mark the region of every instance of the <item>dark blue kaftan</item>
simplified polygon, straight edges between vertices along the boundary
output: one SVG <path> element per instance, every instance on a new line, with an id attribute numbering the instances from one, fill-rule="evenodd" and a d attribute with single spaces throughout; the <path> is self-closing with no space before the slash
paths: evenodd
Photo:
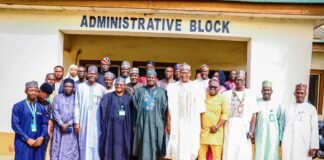
<path id="1" fill-rule="evenodd" d="M 14 130 L 15 134 L 14 144 L 15 148 L 15 160 L 43 160 L 45 157 L 45 139 L 48 135 L 48 126 L 47 113 L 44 107 L 43 107 L 36 101 L 36 125 L 37 131 L 32 133 L 31 125 L 33 121 L 33 116 L 26 102 L 26 100 L 22 100 L 14 105 L 12 111 L 12 129 Z M 37 148 L 29 147 L 27 143 L 27 139 L 31 138 L 35 140 L 41 136 L 45 138 L 41 146 Z"/>
<path id="2" fill-rule="evenodd" d="M 100 109 L 100 114 L 101 118 L 100 122 L 101 130 L 99 145 L 100 158 L 104 160 L 129 160 L 131 153 L 131 139 L 132 132 L 131 117 L 132 99 L 130 95 L 124 93 L 122 96 L 117 96 L 115 92 L 111 92 L 103 96 L 101 100 Z"/>

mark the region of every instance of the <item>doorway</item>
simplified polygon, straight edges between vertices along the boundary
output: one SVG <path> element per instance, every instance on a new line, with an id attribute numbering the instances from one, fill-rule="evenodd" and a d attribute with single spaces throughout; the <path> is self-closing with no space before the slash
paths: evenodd
<path id="1" fill-rule="evenodd" d="M 147 60 L 151 60 L 155 61 L 159 79 L 164 79 L 164 69 L 169 66 L 173 67 L 177 63 L 187 63 L 191 66 L 192 74 L 191 78 L 194 79 L 195 71 L 199 69 L 202 64 L 207 64 L 210 68 L 210 70 L 222 70 L 226 73 L 233 69 L 247 71 L 247 63 L 248 41 L 227 40 L 213 39 L 173 37 L 137 36 L 113 35 L 93 35 L 71 34 L 64 34 L 64 53 L 63 57 L 64 67 L 66 68 L 73 63 L 78 62 L 78 65 L 84 65 L 95 64 L 99 66 L 101 60 L 104 56 L 108 56 L 112 62 L 111 71 L 118 75 L 119 75 L 119 68 L 122 61 L 126 60 L 130 62 L 131 66 L 140 68 L 140 75 L 145 75 L 145 68 Z"/>

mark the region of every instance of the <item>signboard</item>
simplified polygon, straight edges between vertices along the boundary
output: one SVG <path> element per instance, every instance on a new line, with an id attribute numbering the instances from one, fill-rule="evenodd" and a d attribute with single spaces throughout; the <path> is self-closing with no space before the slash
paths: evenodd
<path id="1" fill-rule="evenodd" d="M 225 33 L 225 34 L 230 33 L 230 21 L 224 20 L 209 20 L 189 19 L 189 20 L 166 18 L 158 18 L 136 17 L 121 17 L 99 16 L 83 15 L 80 25 L 81 28 L 87 28 L 92 29 L 90 28 L 113 30 L 125 30 L 148 31 L 171 32 L 184 32 L 184 30 L 188 30 L 190 32 Z"/>

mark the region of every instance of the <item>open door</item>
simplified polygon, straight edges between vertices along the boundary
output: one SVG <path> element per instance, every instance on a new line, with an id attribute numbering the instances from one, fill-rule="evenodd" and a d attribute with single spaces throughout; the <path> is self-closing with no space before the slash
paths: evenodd
<path id="1" fill-rule="evenodd" d="M 308 102 L 314 105 L 317 109 L 318 114 L 322 114 L 323 109 L 324 105 L 323 103 L 324 89 L 324 70 L 311 70 L 309 85 L 308 98 Z"/>

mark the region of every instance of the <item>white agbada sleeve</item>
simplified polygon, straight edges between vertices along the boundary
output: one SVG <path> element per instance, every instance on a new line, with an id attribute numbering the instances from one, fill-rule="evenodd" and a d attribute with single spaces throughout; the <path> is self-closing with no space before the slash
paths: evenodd
<path id="1" fill-rule="evenodd" d="M 205 102 L 206 96 L 206 92 L 204 88 L 202 86 L 202 89 L 196 81 L 196 86 L 194 91 L 196 94 L 195 93 L 196 98 L 195 107 L 197 107 L 197 113 L 201 114 L 202 113 L 206 112 Z"/>
<path id="2" fill-rule="evenodd" d="M 248 89 L 247 94 L 251 95 L 250 96 L 250 106 L 248 107 L 251 107 L 251 111 L 252 113 L 256 113 L 260 112 L 261 109 L 260 106 L 257 105 L 257 98 L 254 93 L 252 93 L 250 89 L 249 91 Z"/>
<path id="3" fill-rule="evenodd" d="M 282 141 L 283 133 L 284 132 L 285 120 L 284 108 L 280 103 L 279 106 L 277 115 L 279 124 L 279 140 Z"/>
<path id="4" fill-rule="evenodd" d="M 201 123 L 201 113 L 203 113 L 206 111 L 205 102 L 206 95 L 205 88 L 201 85 L 196 82 L 192 82 L 194 86 L 191 91 L 192 92 L 194 93 L 194 101 L 193 106 L 195 109 L 194 121 L 196 121 L 190 125 L 194 125 L 192 128 L 192 141 L 191 156 L 191 160 L 195 160 L 197 158 L 200 145 L 200 141 Z"/>
<path id="5" fill-rule="evenodd" d="M 80 102 L 79 97 L 80 99 L 79 92 L 79 88 L 81 87 L 78 87 L 76 91 L 75 97 L 75 101 L 74 106 L 75 104 L 74 111 L 74 123 L 80 123 Z"/>
<path id="6" fill-rule="evenodd" d="M 175 98 L 175 91 L 176 93 L 175 88 L 176 87 L 175 84 L 177 83 L 172 83 L 168 85 L 167 88 L 168 105 L 168 110 L 171 117 L 171 114 L 173 111 L 175 103 L 176 103 Z"/>
<path id="7" fill-rule="evenodd" d="M 170 125 L 171 129 L 170 137 L 167 145 L 166 154 L 165 158 L 172 159 L 172 155 L 178 152 L 177 147 L 177 142 L 175 137 L 177 137 L 175 133 L 177 133 L 177 130 L 175 130 L 174 123 L 178 123 L 177 122 L 175 118 L 172 118 L 177 111 L 175 107 L 176 103 L 176 96 L 175 94 L 177 93 L 176 88 L 176 84 L 177 86 L 178 82 L 174 83 L 172 83 L 167 86 L 168 105 L 168 111 L 170 115 L 171 119 Z"/>
<path id="8" fill-rule="evenodd" d="M 318 121 L 318 117 L 317 112 L 314 107 L 311 112 L 312 112 L 311 121 L 311 134 L 310 145 L 310 149 L 319 149 L 319 138 Z"/>

